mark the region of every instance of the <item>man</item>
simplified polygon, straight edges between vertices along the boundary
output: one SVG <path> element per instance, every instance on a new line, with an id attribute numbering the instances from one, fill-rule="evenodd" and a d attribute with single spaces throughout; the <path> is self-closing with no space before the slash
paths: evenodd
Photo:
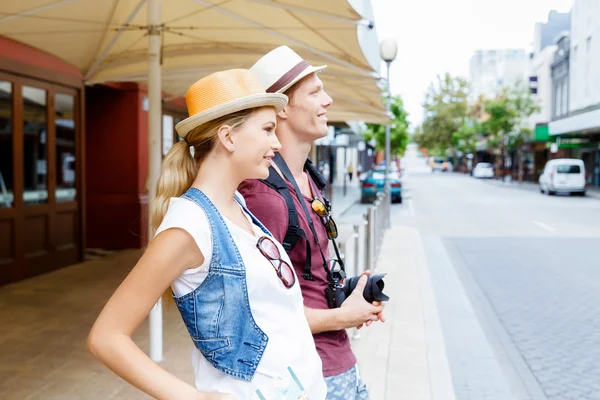
<path id="1" fill-rule="evenodd" d="M 368 399 L 368 393 L 360 378 L 356 364 L 356 358 L 351 350 L 348 336 L 345 329 L 367 325 L 379 320 L 384 321 L 382 303 L 367 303 L 362 295 L 367 276 L 362 278 L 354 291 L 339 308 L 329 308 L 325 292 L 329 282 L 324 260 L 329 260 L 327 231 L 321 218 L 311 207 L 313 199 L 322 197 L 317 187 L 305 170 L 305 163 L 315 140 L 327 135 L 327 111 L 332 102 L 316 72 L 326 67 L 313 67 L 287 46 L 281 46 L 263 57 L 250 69 L 256 73 L 268 92 L 285 93 L 289 98 L 289 103 L 277 116 L 276 134 L 282 146 L 281 155 L 301 194 L 297 193 L 289 178 L 284 181 L 294 203 L 300 229 L 305 235 L 295 243 L 289 254 L 297 275 L 304 299 L 305 311 L 323 366 L 323 374 L 328 386 L 328 399 Z M 278 191 L 261 181 L 251 180 L 243 183 L 239 190 L 245 198 L 247 206 L 265 225 L 282 244 L 288 232 L 289 213 L 286 200 Z M 274 164 L 275 174 L 286 175 Z"/>

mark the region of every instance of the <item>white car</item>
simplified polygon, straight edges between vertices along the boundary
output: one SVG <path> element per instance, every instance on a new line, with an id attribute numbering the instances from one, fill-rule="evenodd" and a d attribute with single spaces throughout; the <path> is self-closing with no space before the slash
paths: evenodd
<path id="1" fill-rule="evenodd" d="M 539 189 L 541 193 L 546 193 L 549 195 L 553 195 L 557 193 L 578 194 L 584 196 L 586 191 L 585 168 L 583 161 L 579 159 L 555 159 L 547 162 L 543 172 L 539 179 Z"/>
<path id="2" fill-rule="evenodd" d="M 482 162 L 476 165 L 472 172 L 472 176 L 475 178 L 481 178 L 479 179 L 485 178 L 490 179 L 494 177 L 494 171 L 493 167 L 490 163 Z"/>

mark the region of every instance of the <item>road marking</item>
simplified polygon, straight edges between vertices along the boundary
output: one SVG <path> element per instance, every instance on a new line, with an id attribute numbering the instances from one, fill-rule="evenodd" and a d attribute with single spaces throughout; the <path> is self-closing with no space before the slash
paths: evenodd
<path id="1" fill-rule="evenodd" d="M 538 221 L 534 221 L 536 220 L 532 221 L 532 222 L 542 228 L 551 232 L 555 232 L 557 231 L 553 228 L 549 226 Z"/>
<path id="2" fill-rule="evenodd" d="M 412 199 L 408 199 L 408 204 L 409 216 L 414 217 L 415 215 L 415 210 L 413 205 L 413 201 Z"/>

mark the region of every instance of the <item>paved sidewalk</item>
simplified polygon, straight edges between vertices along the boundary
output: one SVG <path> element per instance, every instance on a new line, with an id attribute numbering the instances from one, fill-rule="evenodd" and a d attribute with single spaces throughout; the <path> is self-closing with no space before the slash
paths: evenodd
<path id="1" fill-rule="evenodd" d="M 141 250 L 128 250 L 98 258 L 38 277 L 0 288 L 0 399 L 38 400 L 87 400 L 148 399 L 144 395 L 114 375 L 90 356 L 85 349 L 85 339 L 93 322 L 108 298 L 133 266 L 141 254 Z M 385 292 L 392 298 L 385 310 L 387 322 L 359 330 L 361 337 L 351 343 L 359 360 L 361 373 L 371 392 L 371 400 L 451 400 L 455 399 L 436 302 L 419 232 L 413 228 L 396 225 L 386 233 L 376 271 L 387 272 Z M 165 361 L 160 365 L 186 381 L 192 382 L 190 354 L 191 343 L 175 306 L 164 314 Z M 148 325 L 145 321 L 133 338 L 144 351 L 148 351 Z"/>
<path id="2" fill-rule="evenodd" d="M 372 400 L 395 400 L 399 399 L 416 400 L 454 400 L 455 396 L 446 353 L 444 341 L 433 290 L 427 267 L 419 232 L 413 228 L 396 225 L 386 233 L 376 272 L 387 272 L 384 292 L 390 296 L 390 302 L 386 305 L 385 314 L 388 320 L 360 330 L 360 338 L 353 341 L 352 346 L 359 361 L 359 365 L 362 376 L 368 386 Z"/>
<path id="3" fill-rule="evenodd" d="M 345 194 L 343 184 L 335 184 L 332 188 L 332 214 L 333 218 L 339 217 L 355 204 L 360 201 L 360 196 L 361 194 L 358 180 L 354 179 L 352 183 L 347 183 Z"/>
<path id="4" fill-rule="evenodd" d="M 0 400 L 134 400 L 150 398 L 120 379 L 91 356 L 85 348 L 85 340 L 93 323 L 107 300 L 140 257 L 141 250 L 126 250 L 103 258 L 99 258 L 13 284 L 0 287 Z M 164 336 L 165 342 L 163 367 L 186 381 L 193 383 L 190 352 L 192 344 L 175 306 L 164 313 Z M 148 324 L 145 320 L 132 338 L 144 352 L 148 351 Z"/>

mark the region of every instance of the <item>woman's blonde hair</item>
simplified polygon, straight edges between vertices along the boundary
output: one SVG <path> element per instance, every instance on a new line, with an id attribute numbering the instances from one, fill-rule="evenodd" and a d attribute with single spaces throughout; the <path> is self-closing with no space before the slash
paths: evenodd
<path id="1" fill-rule="evenodd" d="M 195 128 L 188 133 L 185 140 L 177 142 L 166 155 L 163 161 L 160 176 L 157 183 L 156 197 L 152 210 L 152 221 L 153 233 L 157 230 L 163 220 L 168 208 L 170 198 L 180 196 L 190 188 L 197 175 L 201 162 L 212 150 L 215 144 L 219 128 L 225 124 L 233 128 L 241 126 L 256 109 L 247 109 L 215 119 Z M 193 146 L 193 154 L 189 149 Z"/>
<path id="2" fill-rule="evenodd" d="M 157 231 L 167 212 L 170 198 L 180 196 L 191 187 L 195 179 L 203 159 L 210 153 L 215 145 L 219 128 L 225 124 L 233 128 L 241 126 L 256 109 L 247 109 L 218 118 L 195 128 L 188 133 L 185 140 L 177 142 L 166 155 L 163 161 L 160 176 L 157 183 L 156 197 L 151 211 L 153 234 Z M 163 295 L 163 303 L 168 305 L 172 300 L 172 292 L 170 288 Z M 193 154 L 189 148 L 193 146 Z"/>

